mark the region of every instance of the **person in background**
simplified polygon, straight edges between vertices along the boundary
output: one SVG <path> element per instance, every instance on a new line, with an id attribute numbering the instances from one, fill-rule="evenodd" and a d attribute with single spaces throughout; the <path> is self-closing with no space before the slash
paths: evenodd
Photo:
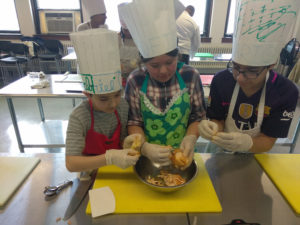
<path id="1" fill-rule="evenodd" d="M 104 28 L 108 29 L 108 27 L 105 23 L 107 17 L 106 16 L 106 10 L 104 2 L 104 0 L 84 0 L 83 2 L 82 0 L 83 10 L 89 15 L 90 21 L 79 24 L 77 28 L 77 31 L 81 31 L 91 29 L 100 28 Z"/>
<path id="2" fill-rule="evenodd" d="M 129 134 L 141 134 L 146 140 L 142 146 L 141 153 L 153 162 L 162 165 L 166 165 L 170 164 L 170 151 L 175 148 L 179 148 L 183 150 L 183 154 L 188 158 L 188 163 L 185 168 L 189 166 L 192 161 L 196 142 L 198 137 L 198 131 L 197 127 L 199 122 L 205 115 L 205 108 L 203 96 L 203 91 L 199 74 L 197 70 L 178 61 L 178 55 L 176 29 L 173 0 L 167 0 L 163 1 L 157 0 L 148 1 L 144 0 L 136 0 L 135 2 L 129 3 L 120 7 L 120 11 L 131 34 L 140 52 L 142 61 L 145 67 L 136 70 L 131 73 L 126 84 L 125 97 L 129 104 L 129 111 L 128 130 Z"/>
<path id="3" fill-rule="evenodd" d="M 176 21 L 177 33 L 178 40 L 179 52 L 181 56 L 180 60 L 186 64 L 189 64 L 189 58 L 195 54 L 200 46 L 201 39 L 200 38 L 200 33 L 198 25 L 195 22 L 192 18 L 194 14 L 195 10 L 193 6 L 189 5 L 190 6 L 187 6 L 184 12 L 178 17 Z"/>
<path id="4" fill-rule="evenodd" d="M 249 152 L 256 153 L 269 151 L 274 144 L 277 138 L 283 138 L 287 137 L 289 129 L 294 113 L 298 97 L 298 91 L 295 85 L 291 81 L 272 70 L 279 56 L 281 50 L 289 37 L 281 33 L 290 34 L 296 21 L 299 10 L 295 3 L 288 0 L 282 2 L 272 3 L 265 3 L 249 2 L 241 0 L 239 6 L 238 12 L 240 13 L 236 19 L 235 29 L 233 39 L 233 51 L 232 62 L 229 62 L 226 70 L 220 72 L 215 75 L 212 82 L 207 112 L 207 117 L 211 120 L 204 120 L 199 123 L 199 132 L 202 137 L 213 142 L 208 145 L 207 152 L 217 152 L 223 149 L 233 152 Z M 256 27 L 256 25 L 272 19 L 268 13 L 277 7 L 281 9 L 281 4 L 289 4 L 295 12 L 287 14 L 275 19 L 274 23 L 285 24 L 284 28 L 276 30 L 270 35 L 263 36 L 260 29 L 247 33 L 246 30 L 252 28 L 248 23 L 250 17 L 252 20 L 252 27 Z M 262 7 L 267 10 L 264 16 L 259 15 Z M 263 42 L 257 37 L 263 37 Z M 245 2 L 250 4 L 243 4 Z"/>
<path id="5" fill-rule="evenodd" d="M 69 171 L 74 172 L 80 172 L 92 170 L 107 165 L 115 165 L 121 168 L 126 168 L 136 163 L 138 157 L 132 149 L 121 149 L 123 141 L 127 134 L 128 104 L 124 98 L 121 98 L 121 84 L 120 65 L 118 49 L 118 42 L 117 33 L 101 28 L 69 34 L 75 49 L 78 59 L 85 91 L 83 92 L 87 99 L 74 109 L 69 118 L 66 141 L 66 166 Z M 88 58 L 87 55 L 93 55 Z M 110 53 L 110 57 L 106 56 Z M 101 44 L 105 42 L 105 45 Z"/>
<path id="6" fill-rule="evenodd" d="M 300 85 L 300 58 L 298 58 L 298 59 L 291 71 L 288 76 L 288 79 L 292 81 L 298 85 L 299 87 Z"/>
<path id="7" fill-rule="evenodd" d="M 125 88 L 125 86 L 126 82 L 129 75 L 133 70 L 137 68 L 139 60 L 140 60 L 138 48 L 136 46 L 126 25 L 119 12 L 119 18 L 121 26 L 121 29 L 119 35 L 119 41 L 120 59 L 121 63 L 122 83 Z M 128 3 L 121 3 L 123 4 L 118 5 L 118 10 L 121 5 Z"/>

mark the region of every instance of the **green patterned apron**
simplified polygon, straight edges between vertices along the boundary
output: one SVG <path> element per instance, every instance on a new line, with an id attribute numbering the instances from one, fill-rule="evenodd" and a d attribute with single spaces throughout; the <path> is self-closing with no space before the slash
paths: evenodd
<path id="1" fill-rule="evenodd" d="M 190 106 L 190 96 L 188 92 L 184 82 L 181 76 L 178 71 L 180 70 L 183 65 L 180 61 L 177 65 L 176 75 L 180 86 L 180 91 L 174 96 L 172 98 L 163 112 L 155 107 L 146 96 L 149 77 L 148 72 L 142 85 L 141 92 L 141 110 L 144 123 L 144 131 L 148 142 L 163 145 L 169 145 L 174 148 L 178 148 L 182 140 L 185 135 L 188 123 L 189 116 L 191 111 Z"/>

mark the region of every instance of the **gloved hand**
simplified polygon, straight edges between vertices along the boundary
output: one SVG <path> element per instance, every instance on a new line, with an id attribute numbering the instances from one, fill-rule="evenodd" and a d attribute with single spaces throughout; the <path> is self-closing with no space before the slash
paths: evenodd
<path id="1" fill-rule="evenodd" d="M 188 163 L 183 167 L 181 167 L 181 170 L 183 170 L 190 166 L 190 165 L 192 162 L 194 155 L 195 143 L 196 145 L 197 137 L 194 135 L 188 135 L 184 137 L 180 145 L 180 149 L 183 151 L 184 157 L 185 155 L 188 159 Z"/>
<path id="2" fill-rule="evenodd" d="M 253 144 L 252 138 L 250 135 L 242 133 L 236 132 L 224 133 L 226 132 L 220 132 L 212 138 L 212 143 L 213 143 L 227 150 L 233 151 L 236 152 L 245 152 L 249 151 Z"/>
<path id="3" fill-rule="evenodd" d="M 134 134 L 132 134 L 128 136 L 124 139 L 123 149 L 124 147 L 124 149 L 131 148 L 133 143 L 136 139 L 139 139 L 141 142 L 140 141 L 141 147 L 144 142 L 144 139 L 142 135 L 137 133 Z"/>
<path id="4" fill-rule="evenodd" d="M 110 149 L 112 150 L 107 150 L 105 154 L 106 162 L 107 165 L 115 165 L 123 169 L 127 168 L 130 166 L 135 165 L 136 162 L 139 158 L 138 154 L 133 156 L 128 154 L 130 153 L 134 154 L 135 152 L 135 151 L 131 149 L 126 149 L 120 150 Z"/>
<path id="5" fill-rule="evenodd" d="M 199 132 L 201 137 L 202 137 L 208 140 L 211 140 L 213 135 L 215 135 L 218 131 L 218 125 L 214 122 L 207 120 L 201 120 L 198 126 Z"/>
<path id="6" fill-rule="evenodd" d="M 166 166 L 170 164 L 171 162 L 169 157 L 172 149 L 172 147 L 168 146 L 164 146 L 156 144 L 151 144 L 147 142 L 144 142 L 144 143 L 141 150 L 142 155 L 146 156 L 148 158 L 154 163 L 160 164 L 162 166 Z"/>

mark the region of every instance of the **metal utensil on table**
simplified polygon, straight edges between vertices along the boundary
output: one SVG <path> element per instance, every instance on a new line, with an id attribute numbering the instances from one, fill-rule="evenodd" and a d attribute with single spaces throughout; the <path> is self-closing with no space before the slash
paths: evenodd
<path id="1" fill-rule="evenodd" d="M 69 219 L 76 211 L 79 207 L 81 203 L 86 195 L 88 191 L 92 185 L 95 179 L 97 174 L 97 170 L 95 170 L 90 173 L 91 174 L 85 174 L 83 177 L 81 174 L 80 178 L 76 178 L 73 183 L 71 192 L 72 194 L 71 201 L 70 201 L 65 213 L 63 220 L 65 221 Z"/>
<path id="2" fill-rule="evenodd" d="M 73 183 L 73 181 L 68 180 L 66 181 L 61 184 L 54 186 L 46 186 L 44 190 L 44 194 L 47 196 L 52 196 L 56 195 L 63 189 L 69 185 Z"/>
<path id="3" fill-rule="evenodd" d="M 158 168 L 155 166 L 153 164 L 147 157 L 141 156 L 137 162 L 134 166 L 134 171 L 136 174 L 139 180 L 145 184 L 149 187 L 156 191 L 163 192 L 170 192 L 178 190 L 186 186 L 193 181 L 196 177 L 198 173 L 198 168 L 197 164 L 194 159 L 190 166 L 184 170 L 181 170 L 177 169 L 171 165 L 162 168 Z M 186 182 L 182 184 L 174 186 L 160 186 L 153 184 L 147 182 L 147 177 L 152 176 L 150 177 L 155 177 L 160 173 L 161 169 L 165 169 L 164 170 L 173 174 L 178 174 L 183 178 L 187 181 Z"/>

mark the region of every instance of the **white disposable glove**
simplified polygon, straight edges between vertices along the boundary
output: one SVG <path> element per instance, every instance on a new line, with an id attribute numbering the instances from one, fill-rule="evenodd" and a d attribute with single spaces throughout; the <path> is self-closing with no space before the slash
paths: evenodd
<path id="1" fill-rule="evenodd" d="M 188 164 L 187 162 L 186 166 L 185 166 L 181 168 L 183 170 L 190 166 L 190 165 L 192 162 L 194 155 L 195 143 L 196 145 L 197 137 L 194 135 L 188 135 L 184 137 L 180 145 L 180 149 L 183 151 L 184 157 L 185 155 L 188 159 Z"/>
<path id="2" fill-rule="evenodd" d="M 252 138 L 250 135 L 242 133 L 237 132 L 223 133 L 225 132 L 220 132 L 212 138 L 212 142 L 217 145 L 227 150 L 233 151 L 236 152 L 245 152 L 249 151 L 253 144 Z"/>
<path id="3" fill-rule="evenodd" d="M 131 148 L 131 147 L 133 143 L 136 139 L 137 138 L 141 140 L 141 145 L 143 145 L 144 141 L 144 139 L 142 135 L 137 133 L 136 134 L 132 134 L 128 136 L 124 139 L 123 149 L 124 147 L 124 149 Z"/>
<path id="4" fill-rule="evenodd" d="M 124 169 L 136 164 L 136 162 L 139 158 L 138 154 L 133 156 L 128 154 L 133 153 L 134 155 L 135 151 L 131 149 L 126 149 L 120 150 L 110 149 L 112 150 L 107 150 L 105 154 L 106 162 L 107 165 L 115 165 L 123 169 Z"/>
<path id="5" fill-rule="evenodd" d="M 211 140 L 213 135 L 215 135 L 218 131 L 218 125 L 214 122 L 207 120 L 201 120 L 198 126 L 199 132 L 201 137 L 202 137 L 208 140 Z"/>
<path id="6" fill-rule="evenodd" d="M 141 150 L 142 155 L 146 156 L 149 159 L 154 163 L 160 164 L 161 166 L 165 166 L 170 165 L 171 162 L 169 157 L 172 149 L 172 147 L 159 145 L 157 144 L 151 144 L 147 142 L 144 142 L 144 143 Z"/>

